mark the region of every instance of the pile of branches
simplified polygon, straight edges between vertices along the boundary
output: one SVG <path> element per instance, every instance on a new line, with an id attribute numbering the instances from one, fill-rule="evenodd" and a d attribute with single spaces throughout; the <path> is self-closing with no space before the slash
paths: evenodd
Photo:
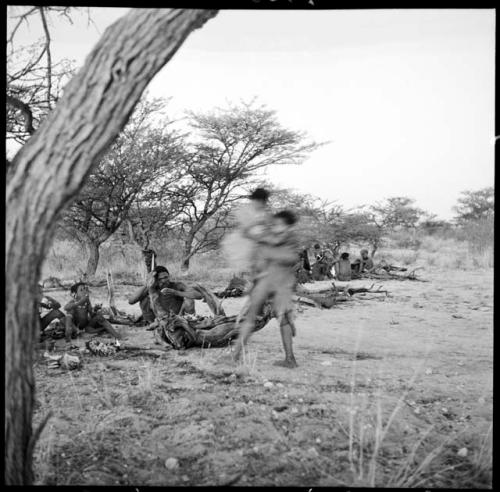
<path id="1" fill-rule="evenodd" d="M 87 280 L 84 276 L 76 279 L 61 279 L 57 277 L 52 277 L 45 278 L 42 282 L 42 284 L 44 291 L 67 290 L 75 283 L 78 281 L 84 281 L 91 287 L 105 287 L 108 283 L 108 279 L 97 279 Z M 139 286 L 143 285 L 141 282 L 137 281 L 136 282 L 127 280 L 128 281 L 122 280 L 118 284 L 123 285 Z"/>
<path id="2" fill-rule="evenodd" d="M 309 291 L 297 285 L 294 301 L 323 308 L 332 308 L 336 303 L 349 301 L 356 294 L 364 293 L 379 294 L 383 294 L 388 295 L 388 290 L 381 290 L 381 286 L 374 290 L 375 283 L 368 287 L 351 288 L 347 286 L 339 290 L 333 281 L 332 283 L 332 287 L 315 291 Z"/>
<path id="3" fill-rule="evenodd" d="M 427 281 L 417 277 L 415 272 L 418 270 L 423 269 L 423 267 L 418 267 L 405 274 L 395 273 L 396 272 L 406 272 L 408 268 L 397 267 L 390 265 L 377 268 L 371 272 L 365 272 L 356 277 L 357 278 L 365 279 L 386 280 L 400 280 Z"/>
<path id="4" fill-rule="evenodd" d="M 244 310 L 237 315 L 227 316 L 213 293 L 196 283 L 193 287 L 199 290 L 214 316 L 187 315 L 183 316 L 170 314 L 159 321 L 154 333 L 155 339 L 160 345 L 171 347 L 178 350 L 194 347 L 219 347 L 226 346 L 238 336 L 240 327 L 245 315 Z M 270 305 L 266 304 L 257 320 L 253 332 L 261 329 L 275 316 Z"/>

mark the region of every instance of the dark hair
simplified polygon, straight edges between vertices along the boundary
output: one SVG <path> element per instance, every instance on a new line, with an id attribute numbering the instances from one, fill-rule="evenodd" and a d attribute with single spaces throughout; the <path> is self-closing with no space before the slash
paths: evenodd
<path id="1" fill-rule="evenodd" d="M 340 255 L 341 259 L 348 259 L 349 257 L 349 253 L 345 252 Z"/>
<path id="2" fill-rule="evenodd" d="M 87 285 L 86 282 L 82 282 L 80 281 L 78 282 L 77 282 L 70 287 L 70 293 L 75 294 L 77 293 L 78 288 L 82 285 Z"/>
<path id="3" fill-rule="evenodd" d="M 162 273 L 164 272 L 170 275 L 168 269 L 165 267 L 161 265 L 156 265 L 153 269 L 154 272 L 158 273 Z"/>
<path id="4" fill-rule="evenodd" d="M 320 249 L 320 244 L 316 243 L 314 246 L 314 249 Z"/>
<path id="5" fill-rule="evenodd" d="M 288 210 L 283 210 L 273 215 L 274 218 L 280 219 L 284 220 L 286 224 L 291 226 L 297 222 L 297 218 L 295 214 L 292 212 Z"/>
<path id="6" fill-rule="evenodd" d="M 267 201 L 270 195 L 269 191 L 263 188 L 256 188 L 248 197 L 252 200 L 259 200 L 264 202 L 268 202 Z"/>

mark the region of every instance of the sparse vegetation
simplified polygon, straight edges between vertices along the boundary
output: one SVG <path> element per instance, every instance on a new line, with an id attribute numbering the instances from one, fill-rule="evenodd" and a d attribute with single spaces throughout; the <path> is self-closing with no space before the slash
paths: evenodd
<path id="1" fill-rule="evenodd" d="M 423 275 L 433 283 L 406 287 L 402 297 L 398 286 L 388 287 L 392 295 L 379 303 L 351 308 L 311 312 L 303 307 L 298 315 L 297 353 L 301 353 L 298 372 L 276 372 L 271 363 L 280 349 L 275 324 L 256 334 L 239 369 L 224 366 L 220 360 L 228 349 L 197 349 L 181 354 L 171 350 L 158 359 L 104 360 L 85 356 L 84 369 L 76 373 L 50 374 L 39 357 L 36 369 L 38 400 L 36 422 L 51 410 L 55 412 L 35 451 L 36 483 L 50 485 L 222 485 L 232 481 L 239 485 L 314 485 L 319 486 L 492 488 L 491 319 L 493 249 L 488 239 L 489 230 L 485 222 L 427 234 L 398 230 L 387 235 L 375 258 L 410 268 L 424 266 Z M 218 251 L 194 257 L 188 274 L 181 270 L 182 242 L 173 240 L 158 247 L 158 263 L 167 265 L 174 277 L 200 282 L 212 289 L 223 287 L 233 274 Z M 140 281 L 142 262 L 140 246 L 117 240 L 103 244 L 98 278 L 110 267 L 118 280 Z M 68 240 L 56 240 L 44 266 L 44 273 L 68 278 L 85 265 L 84 253 Z M 129 328 L 126 333 L 130 339 L 147 340 L 148 332 Z M 242 299 L 226 299 L 225 310 L 237 313 Z M 172 457 L 178 460 L 177 468 L 168 471 L 164 461 Z M 355 256 L 363 244 L 350 243 L 345 248 Z M 96 297 L 104 298 L 104 288 L 93 288 Z M 473 236 L 462 227 L 476 227 Z M 121 285 L 122 301 L 129 288 Z M 308 333 L 307 342 L 300 338 L 303 331 Z"/>
<path id="2" fill-rule="evenodd" d="M 298 318 L 297 352 L 300 366 L 297 371 L 278 370 L 271 364 L 278 356 L 280 344 L 275 323 L 255 334 L 239 371 L 219 362 L 228 349 L 197 349 L 179 353 L 171 349 L 158 358 L 116 356 L 112 358 L 84 355 L 83 370 L 72 372 L 50 372 L 41 357 L 35 368 L 37 383 L 35 425 L 52 409 L 53 414 L 35 450 L 36 483 L 48 485 L 220 485 L 235 479 L 237 485 L 405 487 L 491 488 L 491 436 L 492 406 L 491 313 L 466 309 L 465 302 L 492 304 L 492 295 L 484 296 L 484 280 L 491 282 L 492 276 L 466 271 L 446 276 L 433 275 L 433 283 L 404 285 L 411 299 L 403 300 L 393 286 L 393 298 L 347 309 L 302 311 Z M 131 342 L 152 340 L 143 329 L 123 328 Z M 236 313 L 243 299 L 227 299 L 226 310 Z M 164 462 L 171 457 L 178 459 L 178 468 L 167 470 Z M 415 313 L 414 299 L 425 299 L 426 306 Z M 105 287 L 93 289 L 93 296 L 103 298 Z M 118 297 L 123 300 L 127 286 L 119 286 Z M 458 307 L 464 319 L 452 319 Z M 424 298 L 431 285 L 434 295 Z"/>

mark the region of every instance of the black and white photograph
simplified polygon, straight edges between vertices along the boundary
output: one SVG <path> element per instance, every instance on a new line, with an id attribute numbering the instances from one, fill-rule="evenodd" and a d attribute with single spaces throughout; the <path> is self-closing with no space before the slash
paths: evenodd
<path id="1" fill-rule="evenodd" d="M 494 239 L 496 10 L 492 8 L 342 8 L 312 0 L 256 0 L 238 8 L 123 6 L 6 5 L 5 339 L 5 485 L 49 486 L 206 487 L 394 488 L 493 489 L 493 319 Z"/>

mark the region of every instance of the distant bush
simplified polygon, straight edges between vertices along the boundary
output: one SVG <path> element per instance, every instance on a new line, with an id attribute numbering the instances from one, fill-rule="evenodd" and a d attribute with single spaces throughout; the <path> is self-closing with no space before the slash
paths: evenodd
<path id="1" fill-rule="evenodd" d="M 421 266 L 436 270 L 492 268 L 494 264 L 493 241 L 494 237 L 493 216 L 485 219 L 467 222 L 460 226 L 444 228 L 429 235 L 420 230 L 415 231 L 401 230 L 393 232 L 384 239 L 384 246 L 379 249 L 374 259 L 376 263 L 383 259 L 392 264 L 406 267 Z M 180 261 L 182 257 L 182 243 L 171 238 L 154 244 L 153 248 L 157 253 L 156 262 L 166 266 L 174 277 L 181 277 L 187 281 L 200 282 L 210 285 L 221 285 L 228 281 L 235 272 L 231 270 L 220 250 L 198 255 L 193 258 L 188 272 L 181 272 Z M 136 281 L 143 278 L 144 270 L 141 249 L 135 244 L 110 241 L 103 244 L 101 251 L 101 260 L 95 277 L 102 279 L 106 277 L 107 268 L 111 270 L 116 281 Z M 85 249 L 76 242 L 56 238 L 43 265 L 41 279 L 53 276 L 64 279 L 77 279 L 86 268 L 87 254 Z M 349 252 L 352 260 L 359 256 L 359 250 L 368 246 L 365 242 L 351 242 L 340 249 Z"/>
<path id="2" fill-rule="evenodd" d="M 422 242 L 421 238 L 417 236 L 417 232 L 414 230 L 403 229 L 401 230 L 392 232 L 389 236 L 392 243 L 398 248 L 405 249 L 418 250 L 421 246 Z"/>
<path id="3" fill-rule="evenodd" d="M 469 221 L 463 224 L 460 229 L 460 232 L 462 236 L 469 244 L 471 252 L 476 253 L 482 253 L 493 245 L 494 239 L 494 217 L 492 216 L 486 218 L 473 221 Z"/>
<path id="4" fill-rule="evenodd" d="M 453 230 L 453 226 L 449 221 L 429 219 L 420 223 L 418 227 L 419 233 L 426 236 L 438 236 L 443 237 L 447 235 Z"/>

